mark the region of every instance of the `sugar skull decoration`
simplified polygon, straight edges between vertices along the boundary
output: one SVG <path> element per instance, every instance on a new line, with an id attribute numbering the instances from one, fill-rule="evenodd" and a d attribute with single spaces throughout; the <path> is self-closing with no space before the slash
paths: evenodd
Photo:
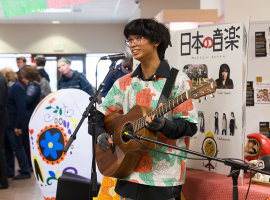
<path id="1" fill-rule="evenodd" d="M 245 148 L 245 161 L 248 162 L 251 160 L 256 160 L 260 157 L 266 155 L 270 155 L 270 140 L 265 136 L 259 133 L 253 133 L 248 135 L 247 136 L 248 140 L 247 144 Z"/>
<path id="2" fill-rule="evenodd" d="M 32 165 L 34 170 L 34 174 L 43 195 L 46 200 L 55 200 L 57 187 L 57 183 L 58 179 L 65 171 L 77 174 L 90 179 L 91 173 L 92 139 L 88 132 L 87 120 L 83 123 L 77 134 L 77 139 L 72 144 L 68 152 L 66 153 L 62 151 L 72 133 L 75 129 L 85 109 L 89 103 L 89 95 L 81 90 L 75 89 L 64 89 L 51 94 L 39 103 L 30 119 L 29 128 Z M 98 181 L 102 182 L 102 176 L 98 171 Z"/>

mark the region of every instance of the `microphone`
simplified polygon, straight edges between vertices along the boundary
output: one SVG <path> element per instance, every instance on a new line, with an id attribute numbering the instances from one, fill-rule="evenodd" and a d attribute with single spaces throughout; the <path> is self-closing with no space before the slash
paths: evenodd
<path id="1" fill-rule="evenodd" d="M 123 52 L 123 53 L 112 55 L 104 56 L 99 59 L 102 60 L 107 60 L 116 61 L 122 59 L 129 59 L 131 58 L 131 54 L 127 52 Z"/>

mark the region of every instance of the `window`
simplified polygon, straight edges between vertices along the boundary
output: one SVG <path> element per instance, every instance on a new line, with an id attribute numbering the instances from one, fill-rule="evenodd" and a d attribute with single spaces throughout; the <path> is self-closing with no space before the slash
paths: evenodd
<path id="1" fill-rule="evenodd" d="M 113 54 L 117 54 L 115 53 L 98 53 L 94 54 L 87 54 L 86 61 L 86 76 L 91 85 L 92 85 L 96 87 L 96 67 L 97 63 L 100 58 L 100 57 Z M 109 70 L 110 64 L 111 66 L 111 61 L 109 60 L 102 60 L 101 62 L 100 60 L 97 70 L 97 88 L 101 84 L 107 74 Z M 120 64 L 122 60 L 118 60 L 116 65 Z"/>

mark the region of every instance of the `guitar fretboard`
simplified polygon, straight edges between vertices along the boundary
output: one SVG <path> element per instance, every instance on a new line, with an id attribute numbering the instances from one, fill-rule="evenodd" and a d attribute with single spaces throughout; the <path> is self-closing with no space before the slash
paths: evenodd
<path id="1" fill-rule="evenodd" d="M 156 117 L 160 117 L 162 116 L 173 109 L 174 108 L 189 98 L 186 96 L 187 92 L 176 97 L 159 107 L 155 110 L 149 113 L 145 116 L 141 118 L 133 123 L 133 131 L 134 133 L 138 131 L 146 126 L 146 116 L 151 116 L 155 114 Z M 158 104 L 157 106 L 159 106 Z"/>

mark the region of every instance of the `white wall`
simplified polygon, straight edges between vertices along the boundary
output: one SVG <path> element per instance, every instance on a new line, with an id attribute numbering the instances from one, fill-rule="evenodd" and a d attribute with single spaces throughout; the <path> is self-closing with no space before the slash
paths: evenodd
<path id="1" fill-rule="evenodd" d="M 218 17 L 222 16 L 224 13 L 224 0 L 200 0 L 200 9 L 218 9 Z"/>
<path id="2" fill-rule="evenodd" d="M 144 18 L 149 18 L 154 17 L 160 12 L 164 9 L 200 9 L 200 0 L 157 0 L 141 0 L 141 17 Z"/>
<path id="3" fill-rule="evenodd" d="M 252 22 L 250 26 L 250 30 L 248 60 L 248 74 L 247 81 L 251 81 L 255 82 L 257 76 L 261 76 L 264 82 L 265 81 L 270 81 L 270 56 L 266 57 L 255 57 L 255 32 L 265 31 L 267 37 L 269 32 L 270 22 L 270 21 L 266 21 L 264 22 Z M 246 109 L 246 132 L 247 134 L 254 133 L 258 133 L 259 131 L 259 122 L 262 121 L 260 122 L 266 121 L 266 122 L 270 121 L 270 107 L 264 106 L 247 106 Z"/>
<path id="4" fill-rule="evenodd" d="M 41 53 L 45 54 L 54 53 L 90 53 L 94 52 L 98 53 L 117 52 L 121 52 L 125 50 L 124 36 L 123 35 L 124 24 L 91 24 L 69 25 L 31 25 L 27 24 L 13 25 L 2 25 L 0 27 L 0 53 Z M 53 49 L 53 44 L 57 42 L 64 43 L 65 49 L 63 52 L 55 52 Z"/>
<path id="5" fill-rule="evenodd" d="M 251 16 L 251 21 L 260 21 L 269 20 L 270 18 L 270 14 L 269 10 L 270 6 L 270 1 L 268 0 L 224 0 L 225 8 L 225 23 L 239 22 L 244 21 L 247 17 Z"/>

